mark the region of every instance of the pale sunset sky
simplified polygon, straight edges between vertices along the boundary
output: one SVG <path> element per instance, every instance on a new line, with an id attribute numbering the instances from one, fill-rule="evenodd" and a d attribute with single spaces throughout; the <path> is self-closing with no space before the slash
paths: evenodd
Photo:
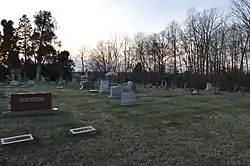
<path id="1" fill-rule="evenodd" d="M 92 47 L 99 41 L 103 39 L 107 39 L 114 34 L 121 34 L 126 32 L 130 35 L 134 34 L 139 31 L 142 31 L 147 33 L 158 32 L 164 29 L 170 21 L 175 20 L 182 23 L 186 17 L 188 9 L 194 7 L 199 10 L 217 7 L 226 12 L 230 9 L 230 0 L 5 0 L 1 1 L 0 20 L 5 19 L 14 21 L 14 26 L 16 27 L 19 19 L 23 14 L 27 14 L 29 18 L 33 21 L 33 15 L 40 10 L 50 10 L 58 23 L 59 28 L 57 32 L 57 35 L 62 42 L 62 48 L 70 51 L 73 56 L 77 51 L 81 45 L 86 44 Z"/>

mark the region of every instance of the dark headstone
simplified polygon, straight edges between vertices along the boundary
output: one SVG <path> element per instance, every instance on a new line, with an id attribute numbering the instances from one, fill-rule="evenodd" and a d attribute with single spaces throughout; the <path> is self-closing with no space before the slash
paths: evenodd
<path id="1" fill-rule="evenodd" d="M 52 98 L 51 93 L 20 93 L 18 94 L 11 94 L 9 100 L 9 109 L 12 111 L 24 111 L 41 110 L 51 110 L 52 106 Z"/>

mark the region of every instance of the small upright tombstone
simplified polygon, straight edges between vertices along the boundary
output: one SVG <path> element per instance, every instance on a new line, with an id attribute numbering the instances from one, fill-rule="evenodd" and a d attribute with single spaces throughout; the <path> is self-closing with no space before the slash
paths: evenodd
<path id="1" fill-rule="evenodd" d="M 124 106 L 135 105 L 136 105 L 136 104 L 135 94 L 132 87 L 132 83 L 133 84 L 130 80 L 127 85 L 129 90 L 129 92 L 122 93 L 121 96 L 121 101 L 120 105 Z"/>
<path id="2" fill-rule="evenodd" d="M 109 81 L 107 80 L 101 80 L 100 84 L 100 88 L 99 93 L 105 94 L 110 92 L 109 85 Z"/>
<path id="3" fill-rule="evenodd" d="M 18 81 L 12 80 L 10 83 L 11 86 L 20 86 L 20 82 Z"/>
<path id="4" fill-rule="evenodd" d="M 136 83 L 135 85 L 132 81 L 128 81 L 127 83 L 127 87 L 129 91 L 135 92 L 136 90 Z"/>
<path id="5" fill-rule="evenodd" d="M 219 93 L 220 89 L 218 86 L 213 86 L 212 89 L 213 93 Z"/>
<path id="6" fill-rule="evenodd" d="M 135 105 L 136 103 L 135 97 L 135 93 L 130 91 L 131 92 L 126 92 L 121 94 L 121 101 L 120 105 L 124 106 Z"/>
<path id="7" fill-rule="evenodd" d="M 121 97 L 122 89 L 118 86 L 112 86 L 110 90 L 110 96 L 107 97 L 111 98 L 120 98 Z"/>
<path id="8" fill-rule="evenodd" d="M 33 80 L 28 80 L 27 82 L 27 86 L 35 86 L 35 81 Z"/>
<path id="9" fill-rule="evenodd" d="M 59 85 L 63 85 L 63 79 L 61 77 L 60 80 L 58 82 Z"/>
<path id="10" fill-rule="evenodd" d="M 212 83 L 210 82 L 208 82 L 206 83 L 206 87 L 205 91 L 212 91 L 213 89 Z"/>
<path id="11" fill-rule="evenodd" d="M 41 82 L 44 83 L 46 81 L 45 77 L 42 76 L 41 78 Z"/>

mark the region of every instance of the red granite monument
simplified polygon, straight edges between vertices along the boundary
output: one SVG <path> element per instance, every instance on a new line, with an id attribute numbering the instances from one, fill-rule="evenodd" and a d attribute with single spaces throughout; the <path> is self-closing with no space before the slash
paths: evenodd
<path id="1" fill-rule="evenodd" d="M 10 115 L 8 114 L 17 115 L 28 115 L 45 114 L 49 114 L 53 113 L 59 109 L 55 108 L 52 108 L 52 94 L 50 93 L 18 93 L 14 94 L 11 94 L 9 98 L 9 111 L 3 112 L 3 115 Z"/>

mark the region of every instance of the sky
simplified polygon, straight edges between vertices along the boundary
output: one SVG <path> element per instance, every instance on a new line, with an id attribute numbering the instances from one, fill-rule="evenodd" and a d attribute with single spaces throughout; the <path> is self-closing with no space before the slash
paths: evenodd
<path id="1" fill-rule="evenodd" d="M 59 27 L 56 33 L 62 44 L 62 50 L 69 50 L 71 54 L 76 55 L 79 48 L 83 45 L 87 45 L 91 47 L 95 46 L 98 41 L 107 39 L 116 34 L 122 34 L 127 33 L 129 36 L 141 31 L 148 33 L 158 32 L 164 29 L 169 22 L 174 20 L 179 22 L 183 22 L 187 15 L 187 11 L 194 6 L 198 10 L 206 9 L 215 7 L 227 12 L 230 8 L 230 0 L 3 0 L 0 2 L 1 6 L 0 15 L 0 20 L 5 19 L 14 21 L 14 26 L 17 26 L 19 18 L 25 13 L 33 22 L 33 15 L 40 10 L 50 10 L 53 16 L 55 17 Z"/>

